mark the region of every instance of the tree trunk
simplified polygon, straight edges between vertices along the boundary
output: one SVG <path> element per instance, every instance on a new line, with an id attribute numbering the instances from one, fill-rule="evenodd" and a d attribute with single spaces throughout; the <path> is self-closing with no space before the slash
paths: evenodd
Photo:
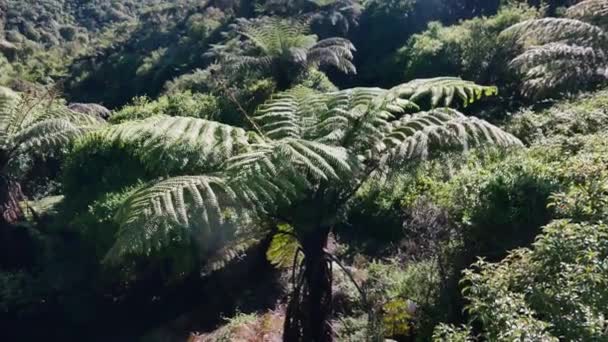
<path id="1" fill-rule="evenodd" d="M 331 261 L 326 257 L 325 249 L 330 229 L 319 227 L 304 237 L 301 241 L 304 257 L 300 276 L 295 278 L 293 293 L 287 308 L 284 335 L 284 341 L 326 342 L 332 341 L 332 331 L 330 325 L 330 321 L 332 310 L 332 286 Z"/>
<path id="2" fill-rule="evenodd" d="M 19 205 L 19 203 L 24 197 L 19 183 L 12 180 L 9 177 L 0 175 L 0 225 L 11 224 L 22 218 L 23 214 Z"/>

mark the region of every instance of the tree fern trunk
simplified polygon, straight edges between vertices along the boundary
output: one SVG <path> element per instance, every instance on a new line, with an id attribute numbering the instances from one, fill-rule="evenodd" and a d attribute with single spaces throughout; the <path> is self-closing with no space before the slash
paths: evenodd
<path id="1" fill-rule="evenodd" d="M 19 183 L 12 180 L 9 177 L 0 175 L 0 225 L 11 224 L 15 222 L 23 216 L 18 202 L 24 198 Z"/>
<path id="2" fill-rule="evenodd" d="M 303 266 L 301 282 L 296 281 L 290 302 L 287 309 L 284 336 L 284 341 L 290 341 L 323 342 L 332 341 L 332 334 L 330 325 L 332 296 L 331 289 L 332 276 L 330 266 L 330 260 L 326 257 L 325 250 L 329 233 L 329 228 L 319 228 L 309 234 L 301 241 L 305 256 Z"/>

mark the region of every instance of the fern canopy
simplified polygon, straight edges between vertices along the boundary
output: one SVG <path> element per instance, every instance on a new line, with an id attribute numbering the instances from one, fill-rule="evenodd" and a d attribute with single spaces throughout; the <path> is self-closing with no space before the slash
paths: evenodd
<path id="1" fill-rule="evenodd" d="M 325 66 L 332 66 L 345 73 L 356 73 L 356 69 L 352 61 L 355 48 L 351 42 L 343 38 L 331 38 L 319 40 L 317 36 L 309 32 L 310 19 L 288 19 L 276 17 L 263 17 L 258 19 L 238 19 L 236 24 L 232 25 L 232 31 L 227 33 L 228 39 L 222 44 L 214 45 L 207 55 L 216 58 L 227 72 L 232 74 L 255 71 L 269 74 L 277 79 L 281 87 L 286 88 L 303 72 Z"/>
<path id="2" fill-rule="evenodd" d="M 107 136 L 122 139 L 137 139 L 144 136 L 144 149 L 152 151 L 170 149 L 174 144 L 200 146 L 201 155 L 222 155 L 221 162 L 202 174 L 170 178 L 147 186 L 129 198 L 116 217 L 121 227 L 118 241 L 111 255 L 122 257 L 134 254 L 147 254 L 170 241 L 166 224 L 180 228 L 178 236 L 205 237 L 227 225 L 245 226 L 250 222 L 275 217 L 288 217 L 302 208 L 310 196 L 317 193 L 348 194 L 375 169 L 391 167 L 388 162 L 426 157 L 430 150 L 453 146 L 465 149 L 486 143 L 502 146 L 520 145 L 517 139 L 484 121 L 466 116 L 453 109 L 438 108 L 427 112 L 420 112 L 420 107 L 429 97 L 431 106 L 451 104 L 456 97 L 468 104 L 482 97 L 495 94 L 496 88 L 481 86 L 455 78 L 437 78 L 409 82 L 390 89 L 372 88 L 356 88 L 327 93 L 320 93 L 300 87 L 278 94 L 259 108 L 252 118 L 260 127 L 261 135 L 251 134 L 247 141 L 245 131 L 199 119 L 158 117 L 112 129 Z M 198 133 L 208 129 L 226 134 L 201 135 L 185 133 L 193 129 Z M 295 225 L 295 234 L 302 228 Z M 240 146 L 231 149 L 223 146 Z M 135 238 L 137 243 L 129 244 Z"/>

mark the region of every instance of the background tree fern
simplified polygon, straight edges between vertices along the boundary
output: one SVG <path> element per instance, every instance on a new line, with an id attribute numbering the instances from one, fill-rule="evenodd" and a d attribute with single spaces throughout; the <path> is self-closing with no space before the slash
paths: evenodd
<path id="1" fill-rule="evenodd" d="M 54 99 L 50 93 L 40 98 L 32 96 L 18 94 L 6 88 L 0 88 L 0 209 L 2 216 L 0 221 L 13 222 L 21 217 L 19 202 L 22 196 L 18 180 L 20 171 L 14 169 L 14 163 L 19 158 L 30 156 L 34 154 L 43 155 L 57 152 L 59 148 L 63 147 L 73 139 L 101 126 L 104 122 L 93 116 L 72 111 Z"/>
<path id="2" fill-rule="evenodd" d="M 566 18 L 545 18 L 525 21 L 512 26 L 501 33 L 501 37 L 515 45 L 521 53 L 511 61 L 510 66 L 523 76 L 523 84 L 522 91 L 525 96 L 536 98 L 545 98 L 558 93 L 568 93 L 606 80 L 608 61 L 607 51 L 608 43 L 608 35 L 604 29 L 608 12 L 608 2 L 601 0 L 587 0 L 569 8 L 566 12 Z"/>
<path id="3" fill-rule="evenodd" d="M 330 38 L 319 41 L 317 36 L 309 33 L 310 19 L 289 19 L 274 17 L 264 17 L 257 19 L 240 19 L 232 27 L 232 31 L 228 32 L 226 42 L 220 45 L 215 45 L 208 54 L 217 59 L 226 71 L 233 73 L 247 71 L 256 71 L 274 77 L 280 89 L 287 89 L 302 74 L 312 68 L 316 69 L 325 66 L 332 66 L 345 73 L 356 73 L 356 69 L 352 63 L 354 47 L 351 42 L 343 38 Z"/>

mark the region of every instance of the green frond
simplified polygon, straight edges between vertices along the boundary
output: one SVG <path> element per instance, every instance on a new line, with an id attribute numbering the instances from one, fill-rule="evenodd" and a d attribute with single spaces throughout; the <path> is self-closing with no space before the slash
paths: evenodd
<path id="1" fill-rule="evenodd" d="M 88 129 L 76 125 L 68 120 L 60 119 L 50 119 L 34 124 L 20 131 L 12 137 L 12 143 L 16 145 L 22 151 L 31 151 L 36 152 L 36 150 L 49 151 L 65 145 L 74 139 L 86 133 Z"/>
<path id="2" fill-rule="evenodd" d="M 275 177 L 279 175 L 294 174 L 298 177 L 304 177 L 308 176 L 317 181 L 322 180 L 340 181 L 342 177 L 350 172 L 353 167 L 353 163 L 346 149 L 336 146 L 327 145 L 311 141 L 298 139 L 284 139 L 277 141 L 269 142 L 262 146 L 258 146 L 251 152 L 242 154 L 230 159 L 227 163 L 227 171 L 246 173 Z"/>
<path id="3" fill-rule="evenodd" d="M 512 39 L 517 43 L 524 47 L 543 45 L 548 43 L 557 42 L 582 46 L 605 47 L 608 42 L 608 37 L 602 29 L 594 25 L 579 20 L 564 18 L 545 18 L 528 20 L 514 25 L 501 32 L 501 39 Z"/>
<path id="4" fill-rule="evenodd" d="M 197 158 L 206 165 L 206 169 L 210 170 L 232 157 L 247 149 L 249 144 L 247 132 L 243 129 L 207 120 L 189 117 L 173 117 L 161 115 L 152 117 L 141 121 L 132 121 L 111 127 L 99 133 L 107 140 L 116 142 L 142 145 L 138 152 L 143 160 L 146 160 L 154 164 L 158 162 L 168 162 L 167 158 L 173 153 L 181 151 L 193 151 L 197 153 L 188 153 L 189 158 Z"/>
<path id="5" fill-rule="evenodd" d="M 453 109 L 443 108 L 430 111 L 407 115 L 392 123 L 390 132 L 386 135 L 382 147 L 389 152 L 384 158 L 383 162 L 395 158 L 399 160 L 406 160 L 416 158 L 426 158 L 431 148 L 435 150 L 447 147 L 457 147 L 465 149 L 483 144 L 487 144 L 505 147 L 514 145 L 518 146 L 522 143 L 513 136 L 497 127 L 477 118 L 466 116 Z"/>
<path id="6" fill-rule="evenodd" d="M 215 251 L 205 260 L 205 264 L 201 275 L 206 275 L 223 269 L 230 263 L 243 257 L 247 251 L 258 244 L 264 236 L 261 234 L 253 234 L 249 233 L 238 236 L 231 240 L 226 242 L 226 244 L 219 249 Z"/>
<path id="7" fill-rule="evenodd" d="M 128 198 L 117 213 L 115 219 L 120 228 L 115 244 L 106 259 L 110 261 L 115 261 L 130 255 L 147 255 L 166 246 L 176 239 L 203 241 L 215 231 L 222 228 L 226 225 L 233 225 L 231 216 L 242 212 L 243 208 L 238 201 L 237 196 L 223 178 L 212 176 L 200 175 L 202 176 L 186 176 L 171 178 L 141 189 Z"/>
<path id="8" fill-rule="evenodd" d="M 603 52 L 592 48 L 558 43 L 551 43 L 546 45 L 531 47 L 511 61 L 510 65 L 523 75 L 523 94 L 530 97 L 540 97 L 548 95 L 557 90 L 565 90 L 581 88 L 586 84 L 603 79 L 608 60 Z"/>
<path id="9" fill-rule="evenodd" d="M 266 253 L 267 260 L 277 268 L 288 268 L 292 266 L 296 257 L 297 252 L 301 247 L 296 237 L 294 228 L 287 224 L 281 224 L 277 226 L 277 231 L 273 236 L 269 247 Z"/>
<path id="10" fill-rule="evenodd" d="M 492 96 L 497 94 L 497 88 L 492 86 L 483 86 L 469 81 L 465 81 L 460 78 L 452 77 L 438 77 L 440 78 L 422 79 L 414 80 L 398 86 L 393 89 L 400 97 L 419 104 L 420 100 L 426 97 L 430 98 L 430 103 L 432 107 L 443 106 L 450 106 L 455 98 L 459 98 L 465 106 L 485 96 Z"/>
<path id="11" fill-rule="evenodd" d="M 103 127 L 105 122 L 93 116 L 72 111 L 59 102 L 52 100 L 47 101 L 33 98 L 24 98 L 18 94 L 11 91 L 3 90 L 0 95 L 0 149 L 7 151 L 12 154 L 25 152 L 39 154 L 50 153 L 65 145 L 74 139 L 81 136 L 90 131 Z M 9 155 L 10 159 L 16 155 Z"/>
<path id="12" fill-rule="evenodd" d="M 311 115 L 311 110 L 318 108 L 319 102 L 319 96 L 312 96 L 316 93 L 310 89 L 302 87 L 297 87 L 290 90 L 278 94 L 264 104 L 260 106 L 254 115 L 253 118 L 260 126 L 266 137 L 275 140 L 279 140 L 285 138 L 300 138 L 302 135 L 302 122 Z"/>
<path id="13" fill-rule="evenodd" d="M 335 67 L 339 70 L 346 74 L 357 74 L 356 68 L 352 62 L 354 57 L 353 52 L 356 51 L 355 47 L 349 40 L 342 38 L 330 38 L 318 42 L 307 51 L 303 56 L 307 61 L 309 65 L 316 67 L 324 65 L 330 65 Z"/>
<path id="14" fill-rule="evenodd" d="M 608 2 L 605 0 L 585 0 L 568 8 L 566 12 L 566 17 L 586 22 L 601 27 L 605 29 L 608 28 Z"/>

